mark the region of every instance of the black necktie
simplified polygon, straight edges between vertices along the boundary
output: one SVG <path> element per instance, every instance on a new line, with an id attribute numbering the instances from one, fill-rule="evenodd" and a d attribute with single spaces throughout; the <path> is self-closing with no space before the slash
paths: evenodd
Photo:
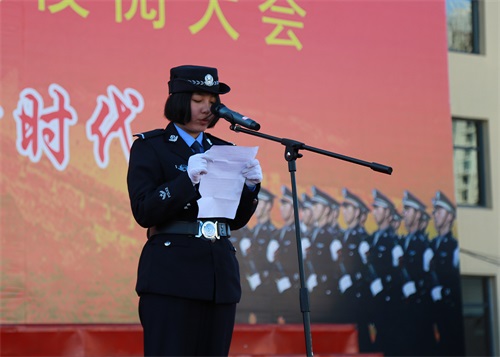
<path id="1" fill-rule="evenodd" d="M 191 148 L 196 154 L 198 153 L 202 153 L 203 151 L 203 149 L 200 143 L 199 143 L 196 139 L 192 145 L 191 144 Z"/>

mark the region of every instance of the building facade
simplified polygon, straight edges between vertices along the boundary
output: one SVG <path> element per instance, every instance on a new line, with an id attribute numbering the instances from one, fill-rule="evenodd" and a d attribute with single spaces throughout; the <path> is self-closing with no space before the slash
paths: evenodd
<path id="1" fill-rule="evenodd" d="M 461 261 L 462 289 L 467 355 L 499 355 L 500 330 L 499 325 L 500 285 L 500 132 L 500 3 L 494 0 L 466 1 L 448 1 L 447 6 L 449 55 L 450 102 L 453 125 L 455 178 L 455 189 L 458 208 L 457 225 L 461 251 L 460 257 Z"/>

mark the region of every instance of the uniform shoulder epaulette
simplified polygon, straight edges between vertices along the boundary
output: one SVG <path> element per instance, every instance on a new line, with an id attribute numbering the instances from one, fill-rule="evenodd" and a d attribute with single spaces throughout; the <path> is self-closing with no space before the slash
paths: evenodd
<path id="1" fill-rule="evenodd" d="M 158 136 L 163 135 L 165 131 L 164 129 L 155 129 L 153 130 L 141 133 L 135 134 L 133 136 L 137 137 L 144 140 L 145 139 L 146 139 Z"/>
<path id="2" fill-rule="evenodd" d="M 231 145 L 234 146 L 235 144 L 231 142 L 221 139 L 211 134 L 205 132 L 205 134 L 209 140 L 216 141 L 227 145 Z"/>

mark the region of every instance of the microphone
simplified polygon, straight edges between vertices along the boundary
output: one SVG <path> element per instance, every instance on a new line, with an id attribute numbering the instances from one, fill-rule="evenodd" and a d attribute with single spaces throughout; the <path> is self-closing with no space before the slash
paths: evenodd
<path id="1" fill-rule="evenodd" d="M 211 112 L 220 118 L 223 118 L 233 124 L 237 124 L 250 129 L 257 131 L 260 129 L 260 125 L 256 122 L 249 118 L 228 108 L 222 103 L 214 103 L 211 107 Z"/>

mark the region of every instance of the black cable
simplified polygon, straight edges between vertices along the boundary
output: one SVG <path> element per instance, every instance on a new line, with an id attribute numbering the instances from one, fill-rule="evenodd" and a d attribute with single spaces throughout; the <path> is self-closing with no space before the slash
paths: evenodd
<path id="1" fill-rule="evenodd" d="M 462 248 L 460 248 L 460 252 L 464 254 L 466 254 L 479 260 L 481 260 L 490 263 L 494 265 L 500 266 L 500 257 L 489 256 L 487 255 L 475 252 Z"/>

